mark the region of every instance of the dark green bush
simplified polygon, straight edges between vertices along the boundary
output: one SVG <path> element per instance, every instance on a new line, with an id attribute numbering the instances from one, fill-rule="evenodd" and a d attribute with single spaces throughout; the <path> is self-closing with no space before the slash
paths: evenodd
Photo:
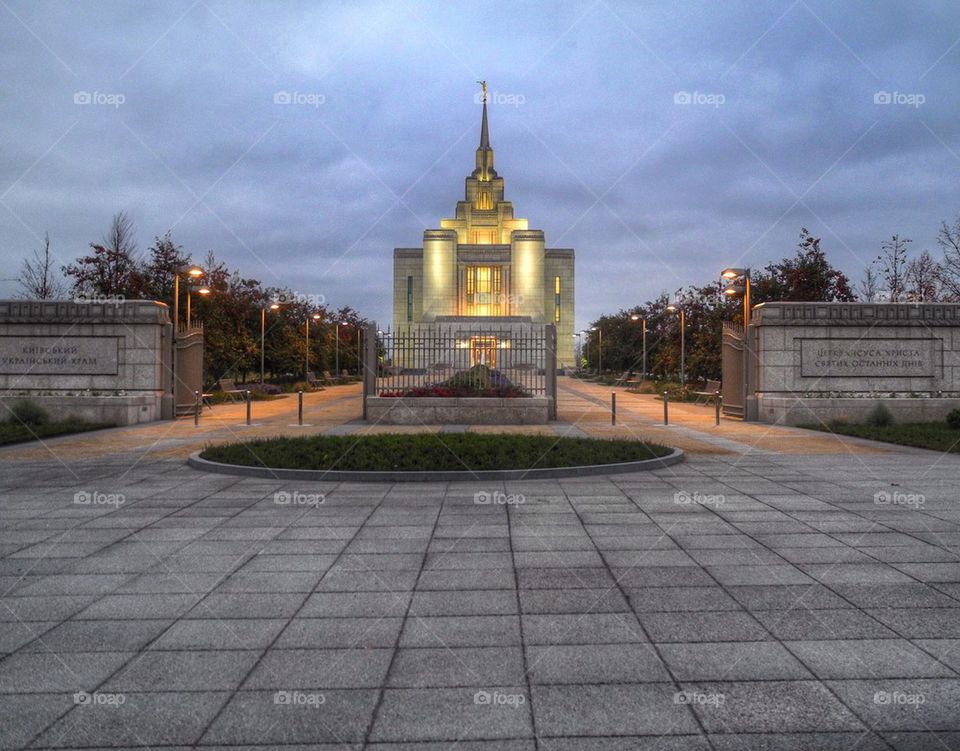
<path id="1" fill-rule="evenodd" d="M 946 416 L 946 423 L 951 429 L 960 430 L 960 409 L 954 409 Z"/>
<path id="2" fill-rule="evenodd" d="M 888 408 L 881 401 L 869 412 L 865 420 L 865 425 L 872 427 L 887 427 L 894 424 L 894 417 Z"/>
<path id="3" fill-rule="evenodd" d="M 41 406 L 27 399 L 20 399 L 8 407 L 9 411 L 8 421 L 16 424 L 35 425 L 44 425 L 50 422 L 49 413 Z"/>

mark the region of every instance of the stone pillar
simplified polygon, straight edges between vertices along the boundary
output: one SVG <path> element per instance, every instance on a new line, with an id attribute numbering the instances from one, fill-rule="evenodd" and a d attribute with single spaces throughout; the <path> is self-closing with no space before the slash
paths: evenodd
<path id="1" fill-rule="evenodd" d="M 545 243 L 543 230 L 516 230 L 511 233 L 511 256 L 512 266 L 511 281 L 514 304 L 512 310 L 514 315 L 530 316 L 533 321 L 542 322 L 546 320 L 544 316 L 544 293 L 545 287 L 544 274 Z"/>
<path id="2" fill-rule="evenodd" d="M 429 229 L 424 232 L 423 241 L 423 321 L 432 322 L 439 316 L 457 315 L 457 235 L 455 230 Z"/>
<path id="3" fill-rule="evenodd" d="M 364 334 L 363 361 L 363 419 L 367 419 L 367 399 L 371 396 L 376 396 L 376 382 L 379 365 L 377 355 L 378 344 L 377 325 L 369 324 L 365 327 Z"/>

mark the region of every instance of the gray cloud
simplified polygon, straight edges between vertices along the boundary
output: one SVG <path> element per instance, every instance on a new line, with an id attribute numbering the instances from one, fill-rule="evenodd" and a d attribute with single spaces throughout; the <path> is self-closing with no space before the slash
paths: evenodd
<path id="1" fill-rule="evenodd" d="M 390 313 L 391 248 L 418 244 L 421 231 L 451 213 L 472 163 L 479 122 L 474 80 L 483 77 L 504 100 L 491 106 L 492 144 L 518 214 L 547 231 L 548 244 L 578 249 L 578 321 L 708 277 L 733 260 L 760 266 L 792 251 L 800 225 L 821 236 L 831 258 L 855 278 L 886 236 L 898 231 L 913 238 L 916 251 L 933 245 L 938 222 L 959 213 L 960 131 L 955 104 L 960 58 L 960 8 L 936 2 L 845 4 L 816 0 L 757 3 L 486 3 L 231 3 L 9 2 L 0 25 L 0 140 L 0 260 L 8 277 L 48 230 L 56 252 L 69 261 L 100 237 L 115 210 L 126 209 L 137 223 L 141 248 L 172 226 L 175 239 L 199 257 L 210 249 L 248 276 L 324 295 L 334 305 L 351 303 L 384 322 Z M 924 95 L 922 106 L 873 103 L 877 91 Z M 73 103 L 79 91 L 125 97 L 121 105 Z M 723 104 L 675 104 L 676 92 L 723 97 Z M 276 92 L 298 94 L 302 104 L 275 104 Z"/>

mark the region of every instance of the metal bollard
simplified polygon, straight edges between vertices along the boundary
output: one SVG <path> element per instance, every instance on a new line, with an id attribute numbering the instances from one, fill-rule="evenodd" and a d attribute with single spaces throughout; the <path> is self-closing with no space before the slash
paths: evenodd
<path id="1" fill-rule="evenodd" d="M 195 391 L 194 420 L 195 427 L 199 425 L 199 421 L 201 408 L 201 399 L 199 391 Z"/>
<path id="2" fill-rule="evenodd" d="M 251 425 L 251 393 L 250 389 L 245 391 L 246 407 L 246 423 L 248 426 Z"/>
<path id="3" fill-rule="evenodd" d="M 611 394 L 611 423 L 614 427 L 616 424 L 616 394 L 615 392 Z"/>
<path id="4" fill-rule="evenodd" d="M 663 409 L 664 417 L 664 425 L 669 425 L 668 414 L 668 391 L 665 390 L 663 393 L 664 411 Z"/>
<path id="5" fill-rule="evenodd" d="M 720 425 L 721 411 L 721 399 L 722 399 L 720 391 L 715 391 L 715 423 L 718 427 Z"/>
<path id="6" fill-rule="evenodd" d="M 298 425 L 301 426 L 303 425 L 303 390 L 298 390 Z"/>

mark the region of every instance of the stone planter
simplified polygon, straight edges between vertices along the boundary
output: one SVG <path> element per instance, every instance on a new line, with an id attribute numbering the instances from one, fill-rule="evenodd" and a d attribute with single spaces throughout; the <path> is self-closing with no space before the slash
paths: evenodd
<path id="1" fill-rule="evenodd" d="M 548 422 L 552 399 L 547 397 L 490 398 L 482 397 L 449 398 L 441 397 L 372 397 L 367 397 L 366 408 L 367 421 L 374 424 L 393 425 L 451 424 L 474 425 L 510 425 L 543 424 Z"/>

